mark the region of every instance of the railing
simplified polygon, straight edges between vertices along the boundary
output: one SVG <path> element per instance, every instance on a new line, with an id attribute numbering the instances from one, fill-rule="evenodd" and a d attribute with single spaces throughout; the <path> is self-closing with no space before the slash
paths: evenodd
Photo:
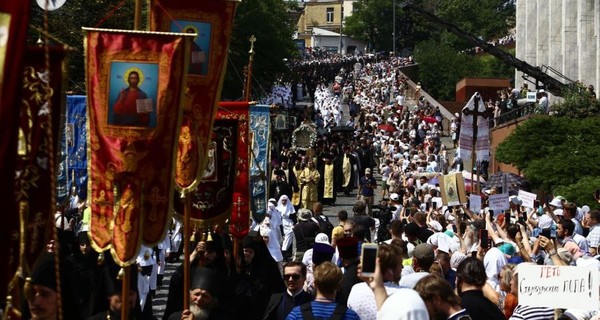
<path id="1" fill-rule="evenodd" d="M 536 104 L 532 102 L 526 104 L 523 106 L 513 110 L 503 113 L 499 116 L 492 119 L 491 127 L 495 127 L 503 124 L 535 113 L 535 108 Z"/>

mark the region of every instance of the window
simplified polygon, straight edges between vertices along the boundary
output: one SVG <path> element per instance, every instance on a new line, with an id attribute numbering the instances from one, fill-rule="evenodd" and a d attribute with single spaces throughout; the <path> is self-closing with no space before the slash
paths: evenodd
<path id="1" fill-rule="evenodd" d="M 326 22 L 328 23 L 332 23 L 334 20 L 334 9 L 333 7 L 330 7 L 326 8 Z"/>

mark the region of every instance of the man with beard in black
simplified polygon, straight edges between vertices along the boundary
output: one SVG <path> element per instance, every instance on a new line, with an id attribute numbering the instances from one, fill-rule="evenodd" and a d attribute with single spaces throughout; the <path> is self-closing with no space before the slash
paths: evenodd
<path id="1" fill-rule="evenodd" d="M 224 276 L 227 272 L 227 266 L 225 260 L 223 245 L 220 236 L 212 233 L 210 241 L 199 241 L 190 256 L 191 272 L 193 275 L 194 270 L 201 267 L 212 269 Z M 172 313 L 182 309 L 183 305 L 183 279 L 184 275 L 183 264 L 181 264 L 172 275 L 169 286 L 169 292 L 164 314 L 162 319 L 168 319 Z"/>
<path id="2" fill-rule="evenodd" d="M 189 308 L 180 312 L 174 313 L 167 319 L 172 320 L 178 320 L 182 319 L 193 320 L 224 320 L 231 319 L 232 315 L 226 310 L 220 307 L 218 299 L 218 287 L 224 284 L 222 277 L 217 271 L 211 269 L 199 267 L 195 269 L 193 273 L 190 288 L 190 304 Z"/>

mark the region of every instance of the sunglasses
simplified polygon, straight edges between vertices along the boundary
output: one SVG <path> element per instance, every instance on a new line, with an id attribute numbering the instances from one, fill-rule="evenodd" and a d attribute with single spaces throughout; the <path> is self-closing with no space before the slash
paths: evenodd
<path id="1" fill-rule="evenodd" d="M 290 278 L 290 277 L 295 281 L 299 279 L 300 279 L 301 275 L 297 274 L 285 274 L 284 276 L 284 280 L 285 278 L 286 280 Z"/>

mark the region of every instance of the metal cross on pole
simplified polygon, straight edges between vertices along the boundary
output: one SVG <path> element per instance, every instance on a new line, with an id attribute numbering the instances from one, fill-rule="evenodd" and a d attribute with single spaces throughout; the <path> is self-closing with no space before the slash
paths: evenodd
<path id="1" fill-rule="evenodd" d="M 473 166 L 477 165 L 476 164 L 476 151 L 478 131 L 478 117 L 483 117 L 481 118 L 487 119 L 492 116 L 492 110 L 487 109 L 484 111 L 479 111 L 479 103 L 481 100 L 481 96 L 477 93 L 474 98 L 474 105 L 472 110 L 467 107 L 461 112 L 466 116 L 472 116 L 473 130 L 472 140 L 471 161 L 471 193 L 475 194 L 478 193 L 480 172 L 478 171 L 477 187 L 475 189 Z"/>
<path id="2" fill-rule="evenodd" d="M 255 36 L 251 35 L 249 39 L 251 46 L 249 52 L 249 62 L 247 70 L 247 76 L 245 92 L 245 98 L 244 96 L 245 101 L 250 101 L 251 94 L 252 72 L 253 58 L 255 53 L 254 48 L 254 44 L 257 40 Z"/>

